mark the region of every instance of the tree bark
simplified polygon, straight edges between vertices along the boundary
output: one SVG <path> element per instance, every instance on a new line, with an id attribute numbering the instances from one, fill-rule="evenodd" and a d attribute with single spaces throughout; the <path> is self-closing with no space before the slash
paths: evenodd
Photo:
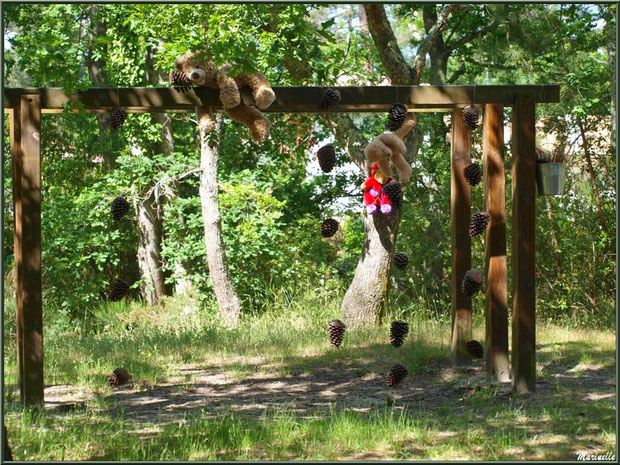
<path id="1" fill-rule="evenodd" d="M 222 319 L 226 324 L 235 325 L 239 323 L 241 312 L 241 304 L 230 275 L 226 260 L 225 245 L 222 232 L 221 221 L 218 199 L 218 170 L 219 148 L 217 139 L 220 133 L 220 121 L 216 122 L 208 108 L 202 107 L 196 107 L 200 130 L 201 150 L 201 157 L 200 196 L 204 228 L 205 245 L 210 276 L 214 291 L 220 310 Z"/>

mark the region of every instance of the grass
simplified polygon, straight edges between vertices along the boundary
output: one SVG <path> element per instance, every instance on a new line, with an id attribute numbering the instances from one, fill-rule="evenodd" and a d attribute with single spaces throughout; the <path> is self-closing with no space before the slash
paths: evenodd
<path id="1" fill-rule="evenodd" d="M 90 326 L 46 338 L 45 355 L 46 385 L 68 384 L 89 394 L 85 402 L 75 404 L 72 409 L 24 412 L 16 407 L 14 338 L 10 333 L 5 339 L 6 424 L 13 453 L 20 460 L 330 460 L 342 459 L 515 460 L 575 460 L 578 450 L 602 454 L 615 451 L 615 335 L 607 331 L 583 331 L 547 325 L 537 328 L 539 393 L 529 397 L 507 395 L 505 386 L 478 381 L 466 370 L 452 370 L 448 363 L 450 331 L 449 321 L 408 318 L 412 329 L 406 345 L 397 350 L 386 344 L 387 327 L 347 332 L 342 349 L 330 348 L 325 323 L 339 315 L 338 300 L 325 295 L 302 296 L 294 299 L 289 295 L 262 315 L 247 317 L 238 329 L 223 328 L 209 311 L 198 307 L 191 298 L 167 300 L 164 305 L 153 308 L 123 304 L 106 305 L 94 312 Z M 255 415 L 236 410 L 216 411 L 211 403 L 199 409 L 180 409 L 173 416 L 137 418 L 119 408 L 117 398 L 150 395 L 150 386 L 167 386 L 156 391 L 159 397 L 200 394 L 199 371 L 188 372 L 186 368 L 224 375 L 231 391 L 244 386 L 249 377 L 294 381 L 327 369 L 356 381 L 342 388 L 330 387 L 337 395 L 325 409 L 297 412 L 292 405 L 270 406 Z M 374 373 L 382 373 L 396 359 L 406 364 L 411 374 L 407 386 L 395 391 L 393 405 L 375 404 L 366 410 L 354 409 L 350 400 Z M 105 384 L 106 376 L 117 366 L 126 366 L 139 384 L 117 394 Z M 422 386 L 426 395 L 422 401 L 404 401 L 401 394 Z M 482 327 L 474 327 L 474 338 L 484 340 Z"/>

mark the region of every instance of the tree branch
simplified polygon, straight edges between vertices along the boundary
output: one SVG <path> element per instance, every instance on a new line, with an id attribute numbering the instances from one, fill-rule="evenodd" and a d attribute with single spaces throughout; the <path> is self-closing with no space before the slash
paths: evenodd
<path id="1" fill-rule="evenodd" d="M 467 34 L 452 44 L 447 44 L 447 47 L 452 50 L 460 47 L 464 44 L 471 41 L 476 38 L 483 35 L 493 31 L 498 28 L 501 22 L 498 18 L 495 18 L 493 22 L 488 26 L 480 30 L 472 31 L 471 33 Z"/>
<path id="2" fill-rule="evenodd" d="M 363 135 L 352 119 L 348 114 L 331 113 L 321 115 L 323 120 L 327 124 L 341 146 L 347 149 L 351 159 L 363 173 L 367 173 L 367 163 L 364 150 L 368 143 L 367 139 Z"/>
<path id="3" fill-rule="evenodd" d="M 418 85 L 420 81 L 421 75 L 425 65 L 426 60 L 426 56 L 433 44 L 435 42 L 447 25 L 447 21 L 448 17 L 452 11 L 458 8 L 458 5 L 449 4 L 444 7 L 439 15 L 436 23 L 428 32 L 420 44 L 414 61 L 413 72 L 413 84 Z"/>

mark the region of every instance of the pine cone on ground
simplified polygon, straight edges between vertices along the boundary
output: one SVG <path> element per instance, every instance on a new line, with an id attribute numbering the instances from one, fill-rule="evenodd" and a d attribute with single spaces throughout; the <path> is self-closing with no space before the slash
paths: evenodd
<path id="1" fill-rule="evenodd" d="M 473 269 L 466 272 L 462 282 L 462 291 L 465 295 L 472 296 L 480 290 L 482 286 L 483 276 L 481 270 Z"/>
<path id="2" fill-rule="evenodd" d="M 328 173 L 332 170 L 335 164 L 336 158 L 336 153 L 334 148 L 332 144 L 328 144 L 323 146 L 318 150 L 317 155 L 318 160 L 320 168 L 323 172 Z"/>
<path id="3" fill-rule="evenodd" d="M 175 70 L 171 70 L 169 76 L 169 81 L 176 91 L 182 93 L 189 91 L 192 85 L 192 82 L 186 74 Z"/>
<path id="4" fill-rule="evenodd" d="M 402 345 L 407 335 L 409 330 L 409 326 L 407 322 L 401 321 L 395 321 L 391 323 L 390 333 L 390 337 L 391 345 L 397 348 Z"/>
<path id="5" fill-rule="evenodd" d="M 109 124 L 112 130 L 116 130 L 120 129 L 123 125 L 128 115 L 127 111 L 122 108 L 115 108 L 111 110 L 109 118 Z"/>
<path id="6" fill-rule="evenodd" d="M 407 376 L 408 372 L 405 366 L 397 362 L 390 370 L 387 375 L 386 380 L 386 384 L 389 386 L 395 386 L 404 380 Z"/>
<path id="7" fill-rule="evenodd" d="M 484 350 L 482 345 L 476 340 L 472 340 L 466 343 L 466 349 L 469 354 L 475 359 L 481 359 L 484 355 Z"/>
<path id="8" fill-rule="evenodd" d="M 331 219 L 327 219 L 322 223 L 321 232 L 322 236 L 326 238 L 332 237 L 337 231 L 339 226 L 338 222 L 334 219 L 330 218 Z"/>
<path id="9" fill-rule="evenodd" d="M 394 103 L 390 108 L 388 114 L 388 119 L 386 123 L 386 127 L 391 131 L 397 131 L 402 125 L 406 118 L 407 114 L 407 109 L 404 104 L 398 103 Z"/>
<path id="10" fill-rule="evenodd" d="M 342 343 L 345 330 L 346 327 L 342 321 L 336 319 L 331 321 L 328 326 L 329 334 L 331 342 L 335 347 L 339 347 Z"/>
<path id="11" fill-rule="evenodd" d="M 407 268 L 409 261 L 409 259 L 407 255 L 399 252 L 394 254 L 394 263 L 397 269 L 403 270 Z"/>
<path id="12" fill-rule="evenodd" d="M 483 174 L 482 169 L 480 164 L 476 162 L 472 162 L 463 169 L 464 176 L 466 180 L 470 186 L 475 186 L 479 184 L 482 179 Z"/>
<path id="13" fill-rule="evenodd" d="M 467 105 L 469 106 L 464 107 L 462 111 L 462 115 L 465 126 L 471 131 L 475 130 L 478 126 L 479 122 L 479 116 L 480 114 L 478 108 L 472 105 Z"/>
<path id="14" fill-rule="evenodd" d="M 392 204 L 393 207 L 398 207 L 402 205 L 403 197 L 402 189 L 400 184 L 395 181 L 390 181 L 383 186 L 383 191 L 387 196 Z"/>
<path id="15" fill-rule="evenodd" d="M 118 221 L 124 217 L 128 213 L 130 206 L 126 199 L 121 196 L 117 196 L 111 203 L 111 213 L 114 220 Z"/>
<path id="16" fill-rule="evenodd" d="M 323 93 L 320 99 L 319 104 L 319 110 L 327 110 L 338 104 L 340 102 L 341 98 L 340 92 L 338 90 L 331 88 L 327 88 Z"/>
<path id="17" fill-rule="evenodd" d="M 490 219 L 490 215 L 485 211 L 478 211 L 473 214 L 470 222 L 469 231 L 469 235 L 472 237 L 477 236 L 483 233 L 487 227 Z"/>
<path id="18" fill-rule="evenodd" d="M 108 293 L 108 299 L 113 302 L 117 302 L 123 299 L 129 291 L 129 284 L 125 281 L 121 279 L 114 279 L 111 284 Z"/>
<path id="19" fill-rule="evenodd" d="M 131 377 L 130 373 L 126 369 L 122 367 L 117 367 L 108 378 L 108 384 L 111 386 L 119 386 L 123 385 L 127 383 Z"/>

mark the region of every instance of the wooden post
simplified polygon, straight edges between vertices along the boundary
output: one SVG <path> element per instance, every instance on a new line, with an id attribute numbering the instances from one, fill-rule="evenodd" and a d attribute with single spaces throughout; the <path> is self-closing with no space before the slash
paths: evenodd
<path id="1" fill-rule="evenodd" d="M 512 195 L 513 213 L 512 236 L 513 303 L 512 324 L 512 362 L 513 390 L 521 394 L 535 391 L 536 370 L 535 323 L 535 208 L 536 193 L 535 178 L 536 174 L 535 135 L 535 104 L 532 98 L 524 95 L 516 97 L 513 110 L 512 129 Z"/>
<path id="2" fill-rule="evenodd" d="M 483 153 L 485 210 L 490 214 L 490 221 L 486 231 L 485 256 L 487 283 L 485 300 L 486 330 L 486 360 L 487 374 L 502 382 L 510 381 L 508 353 L 508 324 L 507 291 L 505 179 L 504 158 L 504 131 L 503 104 L 486 104 L 485 109 L 483 127 Z"/>
<path id="3" fill-rule="evenodd" d="M 21 104 L 14 112 L 12 124 L 12 144 L 15 226 L 16 293 L 17 299 L 18 364 L 19 368 L 20 398 L 24 405 L 42 407 L 43 403 L 43 355 L 41 265 L 41 175 L 40 142 L 41 119 L 40 96 L 36 94 L 21 96 Z"/>
<path id="4" fill-rule="evenodd" d="M 452 111 L 451 158 L 451 265 L 452 272 L 451 281 L 452 333 L 452 360 L 455 365 L 465 365 L 471 363 L 471 356 L 467 353 L 465 345 L 471 338 L 471 298 L 462 292 L 461 286 L 464 275 L 471 268 L 471 241 L 468 230 L 470 219 L 470 186 L 465 180 L 463 170 L 471 161 L 470 152 L 470 134 L 463 121 L 461 109 Z"/>

